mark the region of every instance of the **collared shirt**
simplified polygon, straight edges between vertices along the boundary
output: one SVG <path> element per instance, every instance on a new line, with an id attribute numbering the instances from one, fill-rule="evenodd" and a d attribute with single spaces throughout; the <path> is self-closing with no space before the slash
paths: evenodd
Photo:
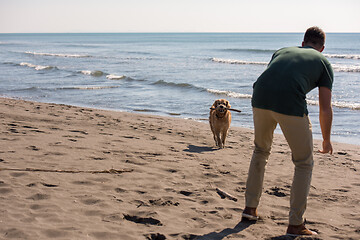
<path id="1" fill-rule="evenodd" d="M 306 100 L 306 94 L 316 87 L 326 87 L 332 90 L 333 80 L 333 70 L 328 60 L 319 52 L 311 47 L 293 47 L 283 48 L 275 52 L 266 70 L 262 73 L 253 86 L 252 106 L 258 108 L 271 110 L 283 114 L 295 116 L 301 116 L 308 115 Z"/>

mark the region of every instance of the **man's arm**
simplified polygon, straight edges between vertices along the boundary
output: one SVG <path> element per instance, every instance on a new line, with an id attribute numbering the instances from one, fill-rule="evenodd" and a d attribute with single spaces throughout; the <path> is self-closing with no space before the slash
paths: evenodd
<path id="1" fill-rule="evenodd" d="M 319 150 L 319 152 L 324 153 L 328 153 L 328 151 L 331 155 L 333 151 L 332 145 L 330 139 L 333 114 L 331 103 L 331 91 L 329 88 L 325 87 L 319 87 L 319 117 L 320 125 L 323 137 L 322 150 Z"/>

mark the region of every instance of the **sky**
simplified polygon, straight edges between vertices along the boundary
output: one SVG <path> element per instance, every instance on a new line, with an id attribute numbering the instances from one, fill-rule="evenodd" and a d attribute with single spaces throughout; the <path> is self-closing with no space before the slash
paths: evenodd
<path id="1" fill-rule="evenodd" d="M 319 26 L 326 32 L 360 32 L 360 0 L 302 0 L 298 1 L 288 0 L 0 0 L 0 33 L 79 33 L 88 32 L 304 32 L 309 26 Z"/>

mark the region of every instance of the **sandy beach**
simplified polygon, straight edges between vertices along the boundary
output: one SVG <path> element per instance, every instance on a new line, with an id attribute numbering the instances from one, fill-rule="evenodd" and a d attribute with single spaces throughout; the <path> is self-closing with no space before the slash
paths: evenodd
<path id="1" fill-rule="evenodd" d="M 70 106 L 0 98 L 0 239 L 122 239 L 127 240 L 152 239 L 294 239 L 285 236 L 288 217 L 290 188 L 293 172 L 290 150 L 281 134 L 276 136 L 266 172 L 263 194 L 259 210 L 263 219 L 255 224 L 241 222 L 241 215 L 244 205 L 244 193 L 249 163 L 253 147 L 253 132 L 249 129 L 230 127 L 226 149 L 216 149 L 208 124 L 184 119 L 123 112 L 108 111 Z M 320 234 L 315 237 L 297 239 L 360 239 L 360 146 L 334 143 L 334 155 L 316 153 L 312 185 L 305 215 L 308 227 Z M 237 201 L 221 198 L 215 188 L 219 188 L 236 197 Z M 315 140 L 314 149 L 319 150 L 321 142 Z M 232 117 L 241 119 L 241 114 L 234 113 Z"/>

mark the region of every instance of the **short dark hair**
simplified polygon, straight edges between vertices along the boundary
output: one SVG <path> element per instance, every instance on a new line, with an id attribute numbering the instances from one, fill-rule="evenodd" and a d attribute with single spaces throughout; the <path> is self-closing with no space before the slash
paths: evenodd
<path id="1" fill-rule="evenodd" d="M 325 35 L 324 31 L 320 28 L 316 26 L 315 26 L 307 29 L 304 36 L 304 43 L 311 43 L 320 46 L 324 46 L 325 42 Z"/>

